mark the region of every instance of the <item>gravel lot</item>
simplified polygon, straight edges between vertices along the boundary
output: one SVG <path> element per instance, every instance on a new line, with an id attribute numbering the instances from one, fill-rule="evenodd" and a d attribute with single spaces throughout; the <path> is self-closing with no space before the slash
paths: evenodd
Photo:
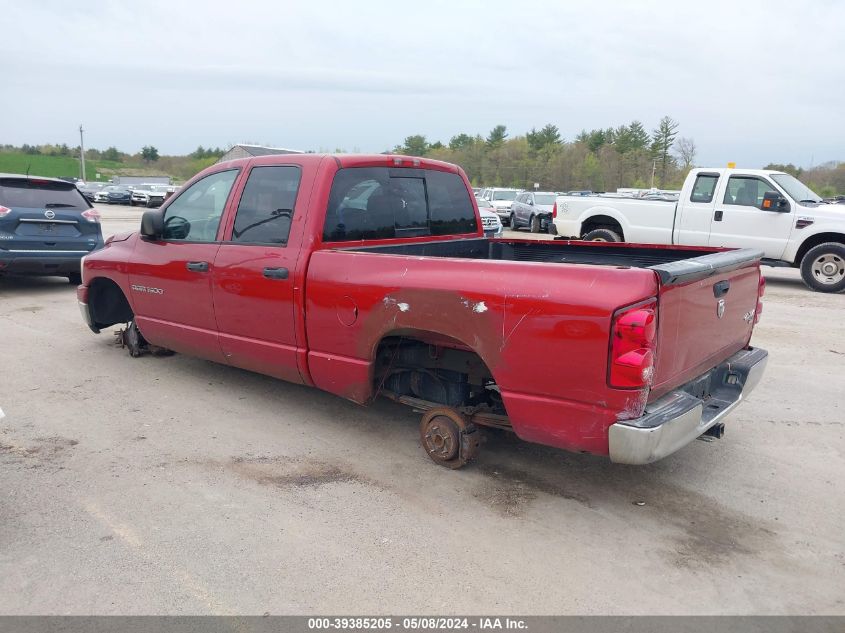
<path id="1" fill-rule="evenodd" d="M 435 467 L 418 447 L 417 414 L 388 402 L 364 409 L 324 393 L 184 356 L 131 359 L 108 332 L 96 337 L 81 323 L 73 288 L 61 279 L 0 279 L 0 406 L 7 416 L 0 423 L 0 614 L 99 614 L 354 613 L 684 614 L 688 613 L 845 614 L 843 395 L 845 391 L 845 296 L 810 293 L 794 271 L 765 269 L 769 281 L 764 313 L 752 342 L 771 351 L 768 373 L 753 397 L 732 415 L 723 441 L 694 443 L 664 461 L 645 467 L 628 467 L 521 442 L 506 434 L 493 433 L 476 464 L 458 472 Z M 141 209 L 104 208 L 106 234 L 136 227 Z"/>

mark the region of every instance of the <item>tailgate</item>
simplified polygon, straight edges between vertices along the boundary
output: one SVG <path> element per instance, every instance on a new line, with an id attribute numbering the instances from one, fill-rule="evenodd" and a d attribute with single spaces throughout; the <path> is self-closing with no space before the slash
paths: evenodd
<path id="1" fill-rule="evenodd" d="M 670 390 L 688 382 L 717 365 L 747 345 L 751 337 L 757 303 L 760 278 L 759 263 L 762 253 L 751 249 L 742 249 L 722 252 L 651 267 L 659 277 L 657 354 L 653 386 L 649 400 L 656 399 Z"/>
<path id="2" fill-rule="evenodd" d="M 20 251 L 90 251 L 97 246 L 100 228 L 99 224 L 86 220 L 78 209 L 34 209 L 13 207 L 7 215 L 0 220 L 0 231 L 3 235 L 0 247 Z"/>

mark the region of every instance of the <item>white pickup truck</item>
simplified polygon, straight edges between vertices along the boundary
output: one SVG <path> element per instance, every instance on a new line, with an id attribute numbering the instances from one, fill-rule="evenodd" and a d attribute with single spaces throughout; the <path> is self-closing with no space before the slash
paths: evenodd
<path id="1" fill-rule="evenodd" d="M 550 230 L 562 239 L 580 239 L 596 241 L 622 241 L 647 244 L 672 244 L 740 248 L 756 248 L 764 253 L 763 265 L 799 267 L 804 281 L 811 289 L 823 292 L 838 292 L 845 289 L 845 207 L 825 204 L 817 194 L 791 175 L 778 171 L 723 168 L 696 168 L 688 174 L 677 202 L 606 196 L 560 196 L 556 198 Z"/>

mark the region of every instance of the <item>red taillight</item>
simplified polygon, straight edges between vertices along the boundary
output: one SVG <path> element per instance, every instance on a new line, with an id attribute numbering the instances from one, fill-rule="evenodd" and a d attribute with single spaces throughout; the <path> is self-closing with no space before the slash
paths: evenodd
<path id="1" fill-rule="evenodd" d="M 609 385 L 614 388 L 637 389 L 649 386 L 653 378 L 654 366 L 654 350 L 656 342 L 656 304 L 652 304 L 628 309 L 615 316 L 611 333 L 611 345 L 609 361 Z"/>
<path id="2" fill-rule="evenodd" d="M 81 213 L 82 217 L 83 217 L 90 222 L 96 223 L 100 223 L 101 216 L 99 212 L 95 209 L 89 209 Z"/>
<path id="3" fill-rule="evenodd" d="M 555 218 L 557 217 L 557 205 L 556 201 L 555 201 L 552 212 L 552 217 Z"/>
<path id="4" fill-rule="evenodd" d="M 762 313 L 763 307 L 762 299 L 765 293 L 766 286 L 766 282 L 765 278 L 761 272 L 758 287 L 758 295 L 757 304 L 755 312 L 754 322 L 755 326 L 759 321 Z"/>
<path id="5" fill-rule="evenodd" d="M 10 213 L 11 209 L 7 207 L 0 205 L 0 218 L 4 217 Z"/>

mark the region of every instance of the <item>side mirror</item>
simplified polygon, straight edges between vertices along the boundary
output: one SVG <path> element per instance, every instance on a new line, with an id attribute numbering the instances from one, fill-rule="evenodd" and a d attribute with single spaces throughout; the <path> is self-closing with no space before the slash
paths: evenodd
<path id="1" fill-rule="evenodd" d="M 164 223 L 163 212 L 160 210 L 150 210 L 143 213 L 141 220 L 141 224 L 140 233 L 143 238 L 151 240 L 157 240 L 161 238 L 164 232 Z"/>
<path id="2" fill-rule="evenodd" d="M 528 205 L 530 206 L 534 206 L 534 201 L 531 199 L 528 200 Z"/>
<path id="3" fill-rule="evenodd" d="M 761 203 L 760 208 L 761 210 L 777 212 L 790 212 L 790 207 L 789 202 L 780 194 L 776 192 L 766 192 Z"/>

